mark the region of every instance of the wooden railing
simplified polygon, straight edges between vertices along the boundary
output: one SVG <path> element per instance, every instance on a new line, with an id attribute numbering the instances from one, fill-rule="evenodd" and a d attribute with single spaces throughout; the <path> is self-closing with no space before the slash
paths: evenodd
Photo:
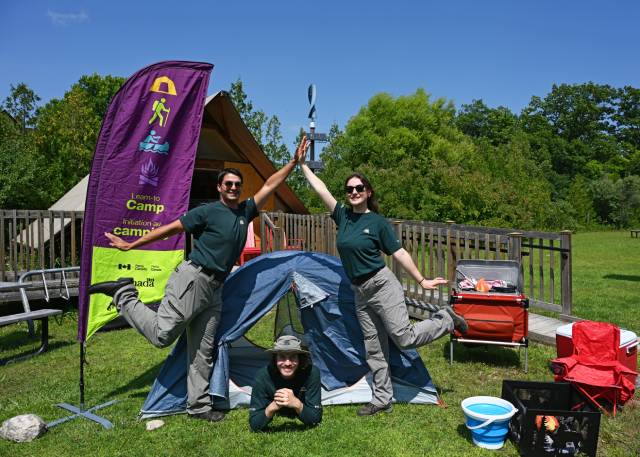
<path id="1" fill-rule="evenodd" d="M 81 237 L 84 212 L 80 211 L 7 210 L 0 210 L 0 281 L 16 281 L 20 275 L 26 271 L 40 269 L 64 268 L 70 266 L 78 266 L 80 262 Z"/>
<path id="2" fill-rule="evenodd" d="M 498 229 L 461 225 L 452 222 L 440 223 L 419 221 L 391 220 L 404 247 L 411 255 L 421 271 L 428 277 L 442 276 L 453 282 L 455 274 L 455 266 L 458 259 L 513 259 L 521 262 L 525 280 L 525 292 L 533 306 L 557 313 L 562 317 L 571 317 L 572 294 L 571 285 L 571 232 L 559 233 Z M 0 210 L 0 281 L 16 281 L 20 274 L 28 270 L 59 268 L 79 265 L 80 257 L 83 211 Z M 281 212 L 260 212 L 259 235 L 263 252 L 298 247 L 308 251 L 321 252 L 337 256 L 335 224 L 328 214 L 308 215 L 289 214 Z M 408 296 L 435 304 L 441 304 L 446 301 L 449 291 L 448 286 L 436 291 L 425 292 L 390 258 L 386 258 L 387 263 L 404 285 Z"/>
<path id="3" fill-rule="evenodd" d="M 398 220 L 391 220 L 403 246 L 411 255 L 419 269 L 428 277 L 446 277 L 452 285 L 455 278 L 455 267 L 458 259 L 516 260 L 520 262 L 524 274 L 525 290 L 532 306 L 558 313 L 563 318 L 570 318 L 572 301 L 571 277 L 571 232 L 566 231 L 558 233 L 533 231 L 520 231 L 462 225 L 451 222 L 444 223 Z M 275 212 L 265 214 L 278 228 L 280 240 L 291 238 L 301 239 L 304 250 L 322 252 L 337 256 L 335 240 L 337 228 L 328 214 L 312 215 L 298 215 Z M 423 291 L 409 275 L 391 258 L 386 258 L 387 263 L 404 285 L 407 296 L 435 304 L 442 305 L 447 299 L 450 287 L 443 287 L 441 291 Z M 275 244 L 280 249 L 284 248 L 282 244 Z"/>

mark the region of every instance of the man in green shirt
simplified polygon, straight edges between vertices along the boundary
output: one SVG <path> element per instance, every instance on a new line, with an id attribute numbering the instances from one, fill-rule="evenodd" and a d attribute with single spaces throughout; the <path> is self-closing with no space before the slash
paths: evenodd
<path id="1" fill-rule="evenodd" d="M 155 346 L 161 348 L 169 346 L 186 330 L 189 366 L 187 380 L 187 412 L 191 417 L 211 421 L 219 421 L 225 417 L 222 411 L 213 410 L 209 393 L 209 381 L 213 367 L 214 341 L 216 330 L 220 320 L 222 301 L 222 285 L 245 245 L 248 225 L 278 186 L 286 179 L 308 147 L 308 141 L 305 136 L 301 141 L 292 160 L 271 176 L 253 198 L 240 201 L 243 178 L 238 169 L 226 168 L 219 173 L 217 186 L 220 196 L 219 201 L 203 205 L 193 209 L 175 221 L 157 228 L 130 243 L 110 233 L 104 233 L 112 246 L 124 251 L 139 247 L 185 231 L 194 235 L 196 240 L 188 259 L 179 264 L 168 280 L 163 298 L 156 313 L 139 300 L 132 278 L 121 278 L 116 281 L 98 283 L 89 287 L 89 293 L 102 293 L 113 297 L 113 302 L 123 317 Z"/>
<path id="2" fill-rule="evenodd" d="M 320 372 L 317 367 L 313 366 L 310 359 L 309 352 L 303 349 L 300 340 L 294 336 L 284 335 L 277 339 L 272 350 L 273 357 L 269 365 L 261 369 L 256 375 L 251 397 L 249 423 L 252 431 L 261 431 L 270 423 L 275 415 L 281 415 L 286 417 L 297 418 L 306 425 L 317 425 L 322 419 L 321 392 Z"/>

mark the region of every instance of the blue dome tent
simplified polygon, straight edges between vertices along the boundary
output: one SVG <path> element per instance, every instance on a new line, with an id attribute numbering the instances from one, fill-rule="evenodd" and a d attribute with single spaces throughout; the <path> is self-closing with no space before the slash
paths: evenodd
<path id="1" fill-rule="evenodd" d="M 222 318 L 216 336 L 217 353 L 210 385 L 210 393 L 217 408 L 226 409 L 249 405 L 252 381 L 257 370 L 268 363 L 269 353 L 246 338 L 245 333 L 273 308 L 283 306 L 283 298 L 293 293 L 295 305 L 281 314 L 279 308 L 274 335 L 295 334 L 305 341 L 309 348 L 313 362 L 321 372 L 322 404 L 366 403 L 372 398 L 362 333 L 356 317 L 353 294 L 339 259 L 324 254 L 294 251 L 278 251 L 255 258 L 232 273 L 224 284 Z M 187 363 L 185 334 L 181 336 L 165 362 L 141 410 L 143 418 L 186 412 L 186 377 Z M 428 404 L 438 403 L 438 396 L 429 374 L 417 352 L 413 350 L 399 350 L 391 341 L 390 346 L 391 370 L 395 401 Z"/>

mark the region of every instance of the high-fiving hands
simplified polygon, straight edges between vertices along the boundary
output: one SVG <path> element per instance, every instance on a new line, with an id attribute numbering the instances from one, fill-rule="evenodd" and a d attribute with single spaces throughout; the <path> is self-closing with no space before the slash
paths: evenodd
<path id="1" fill-rule="evenodd" d="M 306 152 L 310 144 L 310 142 L 306 136 L 305 134 L 301 140 L 298 146 L 294 155 L 294 161 L 301 164 L 304 163 L 306 156 Z"/>

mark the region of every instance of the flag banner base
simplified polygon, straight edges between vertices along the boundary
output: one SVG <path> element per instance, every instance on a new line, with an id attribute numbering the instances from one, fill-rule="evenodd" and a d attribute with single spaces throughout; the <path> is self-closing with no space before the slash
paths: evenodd
<path id="1" fill-rule="evenodd" d="M 98 423 L 106 429 L 112 429 L 113 425 L 110 421 L 100 416 L 93 414 L 92 412 L 112 405 L 118 402 L 118 400 L 112 400 L 85 410 L 82 404 L 78 409 L 78 407 L 65 403 L 56 404 L 56 406 L 74 413 L 70 416 L 58 419 L 47 424 L 48 429 L 49 428 L 53 427 L 76 418 L 84 418 Z"/>

